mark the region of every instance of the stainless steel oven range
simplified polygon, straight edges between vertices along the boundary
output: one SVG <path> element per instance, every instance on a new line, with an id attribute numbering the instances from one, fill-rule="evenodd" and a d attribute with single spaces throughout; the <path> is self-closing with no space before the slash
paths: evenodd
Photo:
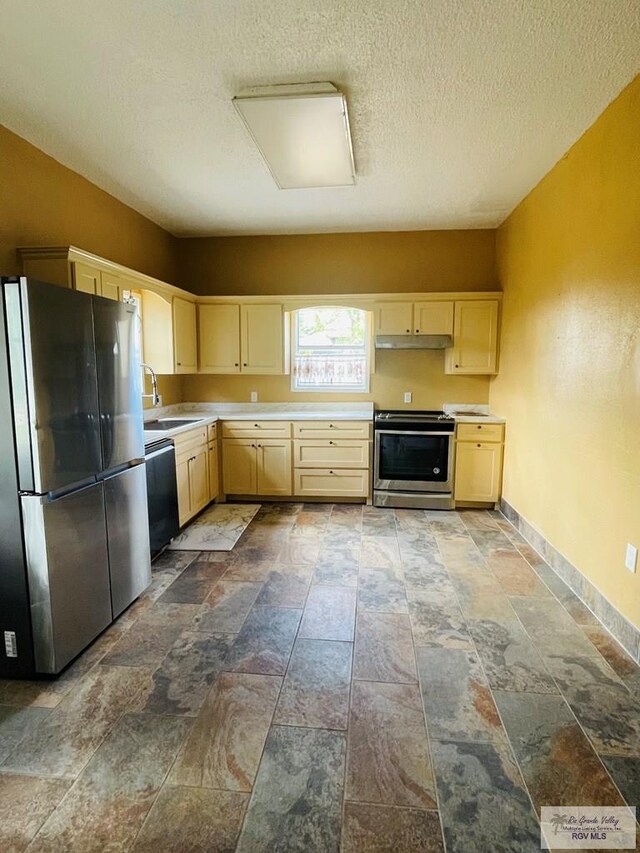
<path id="1" fill-rule="evenodd" d="M 379 506 L 438 509 L 453 509 L 454 419 L 440 411 L 410 411 L 386 410 L 376 412 L 374 418 L 374 470 L 373 499 L 374 505 Z"/>

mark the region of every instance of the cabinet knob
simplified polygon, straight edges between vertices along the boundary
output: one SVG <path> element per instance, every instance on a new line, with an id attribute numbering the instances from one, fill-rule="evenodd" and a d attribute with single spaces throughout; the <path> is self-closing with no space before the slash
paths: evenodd
<path id="1" fill-rule="evenodd" d="M 260 428 L 260 425 L 256 423 L 254 424 L 254 428 Z"/>
<path id="2" fill-rule="evenodd" d="M 412 331 L 410 329 L 406 329 L 406 333 L 408 334 Z"/>
<path id="3" fill-rule="evenodd" d="M 256 445 L 255 444 L 251 444 L 251 447 L 255 449 L 256 447 Z"/>
<path id="4" fill-rule="evenodd" d="M 459 365 L 457 364 L 453 365 L 456 367 L 454 368 L 459 368 Z"/>
<path id="5" fill-rule="evenodd" d="M 482 427 L 481 423 L 480 425 L 479 423 L 477 426 L 477 429 L 481 429 Z"/>
<path id="6" fill-rule="evenodd" d="M 234 366 L 237 366 L 235 367 L 239 366 L 239 363 L 234 363 Z"/>
<path id="7" fill-rule="evenodd" d="M 177 366 L 181 366 L 181 362 L 177 362 Z"/>
<path id="8" fill-rule="evenodd" d="M 330 429 L 331 428 L 334 428 L 334 425 L 333 424 L 329 424 Z"/>
<path id="9" fill-rule="evenodd" d="M 418 329 L 416 329 L 416 334 L 419 334 L 420 330 Z"/>
<path id="10" fill-rule="evenodd" d="M 335 473 L 331 470 L 328 472 L 332 475 Z"/>
<path id="11" fill-rule="evenodd" d="M 258 448 L 262 448 L 262 445 L 258 444 L 257 446 Z"/>
<path id="12" fill-rule="evenodd" d="M 481 444 L 477 444 L 477 447 L 480 448 L 481 446 Z"/>
<path id="13" fill-rule="evenodd" d="M 329 440 L 329 445 L 333 445 L 335 443 L 331 440 Z"/>
<path id="14" fill-rule="evenodd" d="M 248 363 L 243 363 L 243 367 L 244 365 L 246 368 L 247 364 Z"/>

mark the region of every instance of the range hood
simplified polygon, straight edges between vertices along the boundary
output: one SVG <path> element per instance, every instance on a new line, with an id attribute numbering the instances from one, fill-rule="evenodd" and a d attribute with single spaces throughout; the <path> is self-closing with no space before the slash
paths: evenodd
<path id="1" fill-rule="evenodd" d="M 422 335 L 376 335 L 375 340 L 375 349 L 417 349 L 421 350 L 430 349 L 444 349 L 452 346 L 452 336 L 447 334 L 443 335 L 428 334 Z"/>

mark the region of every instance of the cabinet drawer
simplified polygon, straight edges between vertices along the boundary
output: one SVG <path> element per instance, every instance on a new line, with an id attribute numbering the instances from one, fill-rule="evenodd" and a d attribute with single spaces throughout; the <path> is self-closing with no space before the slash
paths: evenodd
<path id="1" fill-rule="evenodd" d="M 294 467 L 303 468 L 369 468 L 369 442 L 365 440 L 347 440 L 339 438 L 332 439 L 306 439 L 294 441 Z"/>
<path id="2" fill-rule="evenodd" d="M 293 436 L 297 439 L 317 439 L 324 438 L 331 439 L 335 437 L 346 439 L 370 439 L 370 421 L 346 421 L 336 420 L 334 421 L 306 421 L 293 423 Z"/>
<path id="3" fill-rule="evenodd" d="M 504 424 L 490 423 L 459 423 L 457 426 L 457 439 L 460 441 L 467 441 L 480 440 L 484 442 L 499 442 L 503 441 L 504 435 Z"/>
<path id="4" fill-rule="evenodd" d="M 222 425 L 222 434 L 223 438 L 257 438 L 261 437 L 266 438 L 291 438 L 291 426 L 290 422 L 268 421 L 247 421 L 224 421 Z"/>
<path id="5" fill-rule="evenodd" d="M 369 472 L 365 469 L 305 469 L 295 468 L 294 473 L 294 494 L 300 496 L 322 496 L 367 497 L 369 489 Z"/>
<path id="6" fill-rule="evenodd" d="M 207 425 L 207 435 L 208 441 L 216 440 L 217 436 L 217 423 L 212 423 Z"/>
<path id="7" fill-rule="evenodd" d="M 203 426 L 177 435 L 173 437 L 176 455 L 176 460 L 180 460 L 185 456 L 191 455 L 201 447 L 207 444 L 207 427 Z"/>

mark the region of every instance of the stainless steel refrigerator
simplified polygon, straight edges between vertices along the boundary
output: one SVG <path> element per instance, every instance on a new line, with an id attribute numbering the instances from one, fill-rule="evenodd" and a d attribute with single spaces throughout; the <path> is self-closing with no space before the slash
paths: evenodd
<path id="1" fill-rule="evenodd" d="M 3 279 L 0 329 L 0 677 L 22 677 L 58 673 L 119 615 L 151 582 L 144 454 L 140 361 L 134 306 L 23 278 Z"/>

